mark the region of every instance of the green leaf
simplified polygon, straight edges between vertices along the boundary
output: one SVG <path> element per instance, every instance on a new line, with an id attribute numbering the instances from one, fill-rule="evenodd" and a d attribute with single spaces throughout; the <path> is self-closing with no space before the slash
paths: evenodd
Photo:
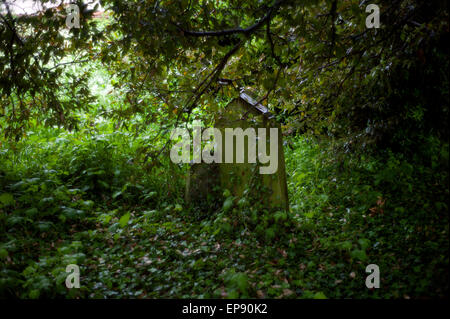
<path id="1" fill-rule="evenodd" d="M 345 250 L 349 251 L 352 247 L 352 243 L 349 241 L 345 241 L 340 244 L 342 245 L 340 245 L 343 250 Z"/>
<path id="2" fill-rule="evenodd" d="M 353 250 L 351 254 L 351 257 L 358 260 L 363 261 L 367 260 L 367 256 L 364 250 Z"/>
<path id="3" fill-rule="evenodd" d="M 223 211 L 226 212 L 227 212 L 232 208 L 233 204 L 233 197 L 229 197 L 224 201 L 223 206 Z"/>
<path id="4" fill-rule="evenodd" d="M 237 289 L 242 293 L 246 294 L 249 286 L 247 274 L 241 272 L 237 273 L 230 272 L 226 277 L 226 279 L 225 279 L 227 287 L 231 289 L 231 290 L 236 289 Z"/>
<path id="5" fill-rule="evenodd" d="M 0 207 L 5 207 L 10 205 L 14 205 L 15 203 L 15 201 L 13 195 L 8 193 L 4 193 L 0 195 L 0 202 L 1 206 Z"/>
<path id="6" fill-rule="evenodd" d="M 6 259 L 7 255 L 8 257 L 8 252 L 5 248 L 1 248 L 0 251 L 0 259 Z"/>
<path id="7" fill-rule="evenodd" d="M 129 212 L 127 213 L 120 218 L 119 223 L 120 227 L 122 228 L 126 226 L 130 218 L 130 214 Z"/>
<path id="8" fill-rule="evenodd" d="M 271 240 L 276 236 L 275 232 L 273 228 L 269 228 L 267 229 L 266 229 L 265 233 L 266 239 L 270 241 Z"/>
<path id="9" fill-rule="evenodd" d="M 29 298 L 31 299 L 35 299 L 39 298 L 40 294 L 40 291 L 38 289 L 34 289 L 30 291 L 29 294 Z"/>
<path id="10" fill-rule="evenodd" d="M 26 215 L 30 217 L 32 217 L 38 214 L 38 209 L 36 208 L 33 208 L 29 209 L 26 211 L 25 212 Z"/>
<path id="11" fill-rule="evenodd" d="M 362 250 L 366 250 L 369 246 L 370 245 L 370 241 L 368 239 L 362 238 L 363 239 L 359 239 L 358 242 L 360 245 Z"/>
<path id="12" fill-rule="evenodd" d="M 67 218 L 70 219 L 74 219 L 83 217 L 84 216 L 84 212 L 85 211 L 76 209 L 69 207 L 62 206 L 63 215 Z"/>
<path id="13" fill-rule="evenodd" d="M 313 297 L 313 299 L 327 299 L 327 296 L 322 292 L 317 292 Z"/>
<path id="14" fill-rule="evenodd" d="M 116 199 L 118 196 L 122 195 L 122 191 L 118 191 L 116 192 L 112 195 L 112 199 Z"/>
<path id="15" fill-rule="evenodd" d="M 227 189 L 225 189 L 223 193 L 223 195 L 226 199 L 227 198 L 231 196 L 231 192 Z"/>
<path id="16" fill-rule="evenodd" d="M 286 212 L 280 211 L 279 211 L 274 214 L 274 218 L 276 222 L 281 221 L 285 221 L 287 219 L 287 215 Z"/>

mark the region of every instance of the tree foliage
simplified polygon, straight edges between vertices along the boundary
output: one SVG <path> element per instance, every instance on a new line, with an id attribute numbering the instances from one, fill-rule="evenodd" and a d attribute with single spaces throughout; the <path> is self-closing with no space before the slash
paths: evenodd
<path id="1" fill-rule="evenodd" d="M 35 119 L 71 127 L 76 124 L 76 110 L 89 106 L 92 101 L 84 74 L 68 79 L 64 69 L 73 62 L 80 63 L 88 59 L 102 61 L 118 79 L 114 85 L 122 94 L 123 103 L 113 111 L 103 112 L 121 121 L 138 115 L 143 125 L 156 121 L 169 125 L 206 115 L 195 110 L 207 110 L 209 115 L 238 93 L 238 88 L 249 87 L 294 131 L 346 138 L 350 143 L 364 145 L 371 142 L 404 145 L 406 140 L 414 140 L 429 133 L 445 136 L 448 132 L 446 124 L 448 117 L 448 52 L 444 44 L 448 41 L 448 7 L 445 1 L 428 2 L 407 0 L 377 2 L 381 9 L 381 26 L 378 30 L 365 28 L 367 1 L 310 0 L 304 1 L 283 0 L 271 1 L 123 1 L 108 0 L 100 2 L 112 16 L 106 26 L 99 28 L 90 10 L 82 10 L 81 29 L 72 28 L 65 38 L 61 33 L 65 28 L 65 14 L 51 8 L 42 15 L 13 17 L 10 13 L 2 14 L 2 63 L 1 96 L 4 131 L 7 136 L 19 136 L 22 126 Z M 69 55 L 74 58 L 66 63 L 60 60 Z M 93 49 L 98 42 L 102 49 Z M 62 100 L 58 91 L 65 92 Z"/>

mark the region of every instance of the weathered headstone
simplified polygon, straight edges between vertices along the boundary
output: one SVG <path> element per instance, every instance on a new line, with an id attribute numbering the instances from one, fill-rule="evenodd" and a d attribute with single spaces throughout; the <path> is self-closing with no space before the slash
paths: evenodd
<path id="1" fill-rule="evenodd" d="M 206 196 L 211 193 L 214 184 L 220 185 L 222 189 L 228 189 L 234 196 L 251 195 L 253 198 L 257 198 L 269 208 L 278 209 L 289 209 L 284 156 L 281 129 L 280 124 L 275 121 L 267 108 L 256 101 L 247 92 L 241 92 L 240 96 L 232 101 L 220 112 L 216 114 L 214 127 L 221 131 L 222 162 L 209 164 L 205 163 L 191 165 L 191 171 L 187 180 L 186 199 L 194 201 Z M 265 137 L 260 135 L 258 129 L 265 129 L 266 135 L 265 149 L 270 156 L 269 133 L 271 128 L 276 128 L 278 134 L 277 141 L 277 155 L 274 159 L 277 168 L 275 172 L 268 174 L 261 174 L 260 168 L 268 166 L 259 161 L 261 139 Z M 237 149 L 236 137 L 233 144 L 233 163 L 226 163 L 226 128 L 233 129 L 239 128 L 244 131 L 249 128 L 254 128 L 256 136 L 245 136 L 243 149 Z M 253 145 L 258 145 L 256 152 L 257 156 L 256 163 L 249 159 L 249 138 L 255 138 Z M 237 162 L 237 153 L 243 151 L 243 163 Z"/>
<path id="2" fill-rule="evenodd" d="M 185 197 L 186 201 L 190 202 L 191 201 L 196 202 L 204 200 L 210 197 L 217 196 L 216 187 L 219 186 L 220 181 L 219 178 L 219 171 L 218 164 L 212 163 L 213 164 L 201 163 L 192 163 L 189 167 L 189 173 L 187 177 L 186 184 L 186 190 Z"/>

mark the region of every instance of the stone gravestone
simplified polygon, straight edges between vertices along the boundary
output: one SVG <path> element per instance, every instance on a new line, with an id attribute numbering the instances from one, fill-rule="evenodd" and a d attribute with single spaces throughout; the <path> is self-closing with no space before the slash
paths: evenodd
<path id="1" fill-rule="evenodd" d="M 221 147 L 222 151 L 220 163 L 200 163 L 191 165 L 186 186 L 186 200 L 191 201 L 200 201 L 213 193 L 214 185 L 220 185 L 222 189 L 227 189 L 235 196 L 241 197 L 245 194 L 264 203 L 267 208 L 274 209 L 289 209 L 284 156 L 281 129 L 280 124 L 275 121 L 267 108 L 260 104 L 246 92 L 241 92 L 240 96 L 232 101 L 220 112 L 216 114 L 214 127 L 221 131 Z M 237 149 L 237 138 L 234 136 L 232 154 L 232 163 L 229 163 L 231 154 L 226 162 L 226 152 L 230 153 L 231 149 L 226 149 L 226 143 L 230 141 L 226 139 L 226 128 L 234 130 L 238 128 L 245 130 L 252 127 L 257 136 L 248 136 L 244 137 L 243 158 L 243 163 L 237 162 L 238 152 L 242 153 L 242 149 Z M 270 159 L 277 163 L 262 164 L 260 160 L 260 146 L 265 137 L 265 149 L 270 158 L 270 128 L 277 128 L 278 135 L 275 141 L 277 148 L 277 156 Z M 255 144 L 256 163 L 249 159 L 249 138 L 256 138 Z M 261 167 L 266 167 L 270 164 L 278 168 L 272 173 L 261 174 Z M 259 134 L 259 129 L 265 129 L 265 136 Z"/>
<path id="2" fill-rule="evenodd" d="M 189 172 L 186 181 L 186 185 L 185 200 L 188 202 L 194 202 L 198 203 L 202 202 L 210 205 L 215 203 L 211 202 L 221 194 L 217 191 L 217 187 L 220 186 L 219 169 L 218 164 L 213 163 L 209 164 L 205 163 L 192 163 L 189 168 Z"/>

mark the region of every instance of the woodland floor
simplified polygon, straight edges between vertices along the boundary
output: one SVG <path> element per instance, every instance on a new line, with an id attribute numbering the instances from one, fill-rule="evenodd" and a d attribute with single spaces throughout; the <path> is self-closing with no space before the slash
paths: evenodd
<path id="1" fill-rule="evenodd" d="M 168 178 L 166 167 L 147 173 L 143 166 L 130 162 L 128 155 L 133 153 L 115 133 L 88 138 L 59 136 L 31 145 L 25 143 L 16 153 L 3 151 L 0 169 L 1 262 L 0 293 L 4 296 L 37 297 L 140 298 L 412 298 L 445 296 L 448 288 L 448 218 L 444 175 L 430 174 L 426 167 L 414 166 L 406 159 L 388 155 L 386 159 L 367 158 L 339 161 L 316 142 L 303 138 L 293 139 L 285 150 L 291 212 L 269 212 L 255 203 L 239 204 L 235 198 L 231 207 L 221 206 L 226 197 L 216 199 L 222 208 L 208 213 L 182 201 L 182 179 Z M 373 263 L 380 266 L 381 289 L 371 290 L 365 287 L 366 266 Z M 69 264 L 78 264 L 81 272 L 80 289 L 67 289 L 64 284 L 67 274 L 64 268 Z"/>

